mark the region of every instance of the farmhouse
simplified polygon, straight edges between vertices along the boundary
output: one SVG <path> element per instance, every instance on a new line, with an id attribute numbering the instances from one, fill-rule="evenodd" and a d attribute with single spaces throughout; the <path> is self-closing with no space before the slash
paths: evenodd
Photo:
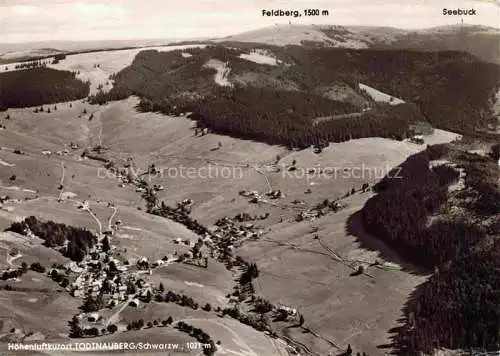
<path id="1" fill-rule="evenodd" d="M 89 314 L 89 316 L 87 318 L 88 321 L 91 322 L 96 322 L 100 320 L 102 318 L 100 314 L 96 312 Z"/>
<path id="2" fill-rule="evenodd" d="M 428 135 L 432 134 L 434 130 L 432 126 L 427 122 L 423 121 L 422 121 L 417 122 L 417 123 L 409 125 L 409 128 L 411 135 L 415 136 L 416 135 Z"/>
<path id="3" fill-rule="evenodd" d="M 153 269 L 155 267 L 161 266 L 165 263 L 164 261 L 160 259 L 160 260 L 155 261 L 152 265 Z"/>
<path id="4" fill-rule="evenodd" d="M 137 298 L 133 298 L 135 299 L 132 299 L 129 303 L 130 306 L 135 307 L 139 307 L 140 302 L 139 301 Z"/>
<path id="5" fill-rule="evenodd" d="M 285 196 L 281 190 L 273 190 L 265 194 L 268 196 L 272 199 L 281 199 L 285 197 Z"/>
<path id="6" fill-rule="evenodd" d="M 286 312 L 287 314 L 291 316 L 295 316 L 297 315 L 297 311 L 296 309 L 289 306 L 283 305 L 279 305 L 278 310 L 282 310 Z"/>

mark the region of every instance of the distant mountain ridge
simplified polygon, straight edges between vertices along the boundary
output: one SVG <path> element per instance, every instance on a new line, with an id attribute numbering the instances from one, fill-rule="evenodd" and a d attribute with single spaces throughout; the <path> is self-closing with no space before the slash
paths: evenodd
<path id="1" fill-rule="evenodd" d="M 143 47 L 165 45 L 181 42 L 210 42 L 214 43 L 233 42 L 259 43 L 279 46 L 298 45 L 314 47 L 390 49 L 398 50 L 405 49 L 423 51 L 439 51 L 448 50 L 465 51 L 484 61 L 500 64 L 500 29 L 478 25 L 449 25 L 424 29 L 412 30 L 387 27 L 324 25 L 274 25 L 233 35 L 217 38 L 208 39 L 203 37 L 183 40 L 167 39 L 145 39 L 90 41 L 50 41 L 23 43 L 0 43 L 0 62 L 5 62 L 20 58 L 24 59 L 58 53 L 88 51 L 100 49 L 118 49 L 128 47 Z M 53 52 L 44 54 L 49 49 Z"/>
<path id="2" fill-rule="evenodd" d="M 465 25 L 445 26 L 416 30 L 408 30 L 386 27 L 321 25 L 276 25 L 213 40 L 215 42 L 243 42 L 262 43 L 279 46 L 294 45 L 300 45 L 318 47 L 389 49 L 399 50 L 404 49 L 423 51 L 439 51 L 448 50 L 465 51 L 484 61 L 500 64 L 500 29 L 477 25 Z"/>

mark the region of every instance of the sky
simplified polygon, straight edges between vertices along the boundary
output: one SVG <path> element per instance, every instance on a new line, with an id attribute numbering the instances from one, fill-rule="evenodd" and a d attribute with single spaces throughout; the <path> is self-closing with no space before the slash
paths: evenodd
<path id="1" fill-rule="evenodd" d="M 0 0 L 0 42 L 11 43 L 43 41 L 157 39 L 181 39 L 225 36 L 272 25 L 278 23 L 307 24 L 362 25 L 386 26 L 404 28 L 421 28 L 457 24 L 463 19 L 465 23 L 500 27 L 500 0 L 305 0 L 156 0 Z M 262 9 L 271 10 L 277 9 L 288 10 L 318 9 L 329 11 L 329 16 L 291 18 L 262 16 Z M 458 8 L 467 9 L 474 8 L 477 12 L 477 16 L 442 16 L 443 8 L 453 9 Z"/>

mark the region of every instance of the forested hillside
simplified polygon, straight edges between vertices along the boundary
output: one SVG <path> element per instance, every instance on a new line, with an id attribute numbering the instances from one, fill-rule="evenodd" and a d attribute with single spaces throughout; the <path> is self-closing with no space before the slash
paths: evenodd
<path id="1" fill-rule="evenodd" d="M 193 112 L 192 117 L 213 131 L 234 136 L 297 147 L 303 147 L 326 140 L 341 141 L 351 138 L 373 136 L 406 137 L 408 122 L 427 120 L 436 127 L 463 132 L 487 125 L 494 120 L 490 109 L 492 96 L 500 82 L 500 66 L 482 62 L 463 52 L 444 52 L 430 53 L 407 51 L 334 49 L 307 49 L 297 46 L 281 48 L 261 45 L 279 59 L 279 66 L 261 65 L 239 58 L 240 54 L 249 50 L 211 46 L 206 48 L 185 50 L 193 56 L 181 56 L 181 51 L 163 52 L 145 51 L 138 54 L 131 65 L 114 76 L 115 85 L 109 94 L 99 94 L 93 98 L 94 102 L 101 103 L 135 94 L 143 99 L 141 106 L 142 110 L 168 113 Z M 374 110 L 362 114 L 358 120 L 329 120 L 313 129 L 312 120 L 317 117 L 361 112 L 361 107 L 348 100 L 326 100 L 319 89 L 346 86 L 363 96 L 358 87 L 358 83 L 365 83 L 416 105 L 408 105 L 404 108 L 388 108 L 373 104 Z M 227 64 L 230 69 L 228 77 L 233 86 L 221 87 L 214 82 L 215 69 L 203 66 L 211 58 Z"/>
<path id="2" fill-rule="evenodd" d="M 440 347 L 469 350 L 470 348 L 494 351 L 500 349 L 500 306 L 500 272 L 500 240 L 497 240 L 492 247 L 460 256 L 451 264 L 432 276 L 429 281 L 420 286 L 416 292 L 418 296 L 415 302 L 410 305 L 407 323 L 400 331 L 397 337 L 401 353 L 408 355 L 417 355 L 421 350 L 429 353 L 434 349 Z"/>
<path id="3" fill-rule="evenodd" d="M 403 354 L 416 354 L 420 351 L 430 352 L 433 348 L 444 347 L 453 349 L 462 348 L 498 348 L 500 341 L 500 301 L 499 297 L 500 243 L 498 232 L 500 208 L 500 193 L 498 187 L 498 171 L 496 160 L 467 152 L 456 147 L 440 145 L 430 147 L 425 151 L 411 157 L 402 165 L 399 179 L 394 178 L 394 172 L 374 187 L 377 194 L 366 203 L 362 210 L 363 225 L 368 232 L 389 244 L 407 259 L 434 272 L 433 276 L 415 291 L 415 299 L 408 302 L 406 326 L 398 332 L 397 340 Z M 449 191 L 447 187 L 459 177 L 457 169 L 465 169 L 464 188 L 455 192 Z M 453 168 L 446 164 L 429 168 L 429 162 L 437 159 L 448 160 L 456 164 L 458 168 Z"/>
<path id="4" fill-rule="evenodd" d="M 312 145 L 322 145 L 327 141 L 338 142 L 360 137 L 381 136 L 396 138 L 404 138 L 407 131 L 408 123 L 424 119 L 413 105 L 402 105 L 395 107 L 383 107 L 377 108 L 359 118 L 348 118 L 325 121 L 312 126 L 312 119 L 316 117 L 348 112 L 350 106 L 344 103 L 332 101 L 314 94 L 309 94 L 301 92 L 279 92 L 268 89 L 246 87 L 233 90 L 217 91 L 215 95 L 202 99 L 193 110 L 192 117 L 203 125 L 219 133 L 276 144 L 280 144 L 303 148 Z"/>
<path id="5" fill-rule="evenodd" d="M 416 103 L 431 124 L 439 128 L 462 131 L 484 125 L 493 120 L 489 106 L 490 101 L 500 83 L 500 67 L 494 64 L 485 63 L 464 52 L 432 52 L 369 50 L 322 49 L 305 51 L 293 48 L 294 57 L 299 65 L 291 67 L 292 75 L 309 87 L 321 85 L 340 80 L 356 85 L 360 81 L 406 101 Z"/>
<path id="6" fill-rule="evenodd" d="M 89 93 L 89 84 L 82 81 L 76 78 L 76 74 L 66 71 L 61 71 L 43 67 L 38 68 L 0 73 L 0 109 L 16 108 L 49 104 L 85 98 Z"/>

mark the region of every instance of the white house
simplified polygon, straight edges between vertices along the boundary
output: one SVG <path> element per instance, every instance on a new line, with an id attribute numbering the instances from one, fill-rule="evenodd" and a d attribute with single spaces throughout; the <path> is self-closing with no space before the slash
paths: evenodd
<path id="1" fill-rule="evenodd" d="M 297 314 L 297 310 L 294 308 L 285 305 L 281 305 L 277 308 L 280 310 L 286 311 L 288 315 L 295 316 Z"/>
<path id="2" fill-rule="evenodd" d="M 99 313 L 95 312 L 94 313 L 90 313 L 87 319 L 90 322 L 96 322 L 100 320 L 101 319 L 101 315 L 100 317 Z"/>

